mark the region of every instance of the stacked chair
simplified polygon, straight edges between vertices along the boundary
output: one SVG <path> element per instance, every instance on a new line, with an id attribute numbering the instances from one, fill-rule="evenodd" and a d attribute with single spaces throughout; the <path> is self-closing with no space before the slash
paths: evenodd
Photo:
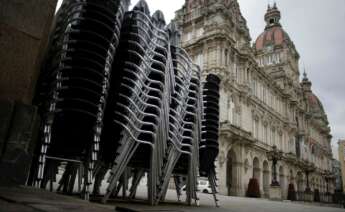
<path id="1" fill-rule="evenodd" d="M 45 187 L 43 182 L 47 181 L 49 167 L 45 168 L 46 160 L 50 160 L 47 164 L 58 166 L 62 160 L 71 163 L 80 163 L 85 173 L 84 177 L 84 188 L 85 198 L 88 198 L 89 188 L 92 181 L 92 174 L 94 167 L 94 163 L 97 159 L 100 137 L 102 132 L 104 112 L 107 101 L 113 60 L 119 42 L 121 25 L 124 14 L 130 4 L 128 0 L 69 0 L 64 1 L 56 17 L 55 28 L 50 40 L 50 46 L 40 80 L 36 101 L 39 105 L 44 119 L 42 142 L 39 152 L 39 161 L 36 186 Z M 66 171 L 64 179 L 70 179 Z M 69 184 L 68 180 L 63 183 Z"/>
<path id="2" fill-rule="evenodd" d="M 110 132 L 106 143 L 117 141 L 117 150 L 105 148 L 107 154 L 116 156 L 110 172 L 109 185 L 106 193 L 103 199 L 104 203 L 111 196 L 127 166 L 134 168 L 143 169 L 148 172 L 148 195 L 150 203 L 153 204 L 156 193 L 157 178 L 160 171 L 160 166 L 156 165 L 162 162 L 164 148 L 164 144 L 167 138 L 167 120 L 164 119 L 166 111 L 163 111 L 167 101 L 166 89 L 168 54 L 168 37 L 161 27 L 166 25 L 161 12 L 156 12 L 151 19 L 148 7 L 145 1 L 140 1 L 131 12 L 126 13 L 122 30 L 122 37 L 117 60 L 120 63 L 113 68 L 121 70 L 121 72 L 113 83 L 114 85 L 111 90 L 113 99 L 109 100 L 115 104 L 108 109 L 113 111 L 111 117 L 109 116 L 113 128 L 120 130 Z"/>
<path id="3" fill-rule="evenodd" d="M 52 35 L 44 69 L 40 78 L 40 84 L 36 101 L 40 107 L 44 120 L 42 131 L 42 142 L 38 149 L 39 154 L 36 176 L 38 186 L 45 188 L 48 181 L 53 182 L 60 166 L 64 163 L 65 169 L 58 190 L 73 192 L 74 183 L 78 178 L 79 190 L 87 200 L 92 183 L 94 197 L 98 197 L 103 180 L 107 180 L 107 191 L 101 199 L 103 203 L 116 196 L 122 188 L 122 197 L 134 199 L 140 180 L 147 174 L 148 204 L 155 205 L 164 200 L 168 190 L 169 183 L 172 178 L 179 184 L 185 178 L 187 202 L 190 206 L 194 200 L 198 205 L 197 188 L 198 176 L 209 177 L 214 195 L 216 191 L 214 162 L 218 152 L 219 77 L 209 74 L 202 88 L 200 68 L 192 62 L 185 50 L 179 47 L 179 32 L 174 22 L 166 26 L 162 12 L 158 11 L 151 16 L 146 2 L 142 0 L 135 5 L 132 11 L 127 11 L 130 0 L 65 0 L 57 15 L 55 29 Z M 177 189 L 179 200 L 182 193 Z M 132 178 L 130 189 L 128 180 Z M 81 191 L 81 181 L 85 185 Z"/>
<path id="4" fill-rule="evenodd" d="M 198 121 L 198 113 L 200 110 L 201 103 L 199 100 L 201 95 L 200 90 L 200 71 L 190 60 L 184 50 L 178 47 L 171 45 L 171 57 L 172 57 L 174 85 L 171 100 L 169 116 L 169 130 L 168 149 L 164 159 L 165 163 L 161 178 L 161 184 L 159 188 L 158 199 L 164 199 L 167 191 L 170 178 L 174 175 L 185 176 L 187 179 L 187 187 L 186 191 L 187 195 L 187 201 L 190 205 L 192 199 L 198 200 L 196 196 L 196 180 L 197 154 L 192 150 L 197 146 L 199 126 Z M 170 25 L 170 32 L 173 32 L 174 25 Z"/>
<path id="5" fill-rule="evenodd" d="M 219 93 L 220 79 L 216 75 L 210 74 L 206 76 L 206 81 L 203 86 L 203 100 L 204 102 L 202 128 L 202 138 L 200 144 L 199 152 L 200 156 L 200 166 L 199 168 L 201 177 L 206 177 L 209 179 L 212 191 L 215 199 L 216 205 L 218 201 L 215 195 L 216 191 L 216 184 L 215 161 L 218 155 L 219 151 L 219 144 L 218 140 L 219 136 Z"/>

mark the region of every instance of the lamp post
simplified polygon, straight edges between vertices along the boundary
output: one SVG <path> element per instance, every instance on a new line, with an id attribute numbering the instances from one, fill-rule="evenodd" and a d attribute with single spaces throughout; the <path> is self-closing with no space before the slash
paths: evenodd
<path id="1" fill-rule="evenodd" d="M 333 178 L 333 174 L 329 171 L 325 171 L 323 174 L 324 180 L 325 178 L 326 186 L 326 196 L 327 200 L 325 201 L 330 202 L 332 201 L 332 197 L 330 192 L 329 191 L 329 183 Z"/>
<path id="2" fill-rule="evenodd" d="M 307 161 L 305 165 L 304 164 L 304 169 L 306 176 L 307 184 L 306 186 L 306 190 L 305 191 L 310 193 L 311 191 L 310 185 L 309 182 L 309 175 L 313 172 L 315 171 L 315 167 L 314 164 L 311 163 Z"/>
<path id="3" fill-rule="evenodd" d="M 329 191 L 329 182 L 331 181 L 333 177 L 331 172 L 327 171 L 326 170 L 323 174 L 326 184 L 326 194 L 327 194 L 331 193 Z"/>
<path id="4" fill-rule="evenodd" d="M 277 179 L 277 165 L 278 161 L 282 159 L 283 155 L 282 151 L 279 151 L 275 145 L 272 148 L 272 150 L 267 152 L 267 156 L 270 161 L 272 161 L 272 179 L 271 186 L 280 186 L 280 185 Z"/>

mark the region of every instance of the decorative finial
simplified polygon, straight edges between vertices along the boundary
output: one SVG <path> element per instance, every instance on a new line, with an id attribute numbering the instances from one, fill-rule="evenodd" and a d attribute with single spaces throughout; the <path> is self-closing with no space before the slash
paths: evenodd
<path id="1" fill-rule="evenodd" d="M 266 22 L 266 29 L 276 26 L 281 26 L 279 20 L 280 22 L 281 17 L 281 14 L 279 10 L 275 1 L 270 1 L 269 5 L 268 3 L 268 8 L 266 13 L 264 17 Z"/>
<path id="2" fill-rule="evenodd" d="M 304 81 L 308 81 L 308 79 L 306 69 L 304 64 L 304 68 L 303 79 Z"/>

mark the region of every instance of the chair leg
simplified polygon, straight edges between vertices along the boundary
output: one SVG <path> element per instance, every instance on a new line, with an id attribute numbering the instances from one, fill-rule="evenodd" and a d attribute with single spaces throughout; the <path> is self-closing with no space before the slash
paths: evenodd
<path id="1" fill-rule="evenodd" d="M 216 196 L 217 191 L 216 188 L 216 181 L 215 183 L 216 177 L 213 171 L 211 171 L 208 178 L 209 180 L 209 182 L 211 187 L 212 193 L 215 203 L 216 207 L 219 207 L 218 201 L 219 201 Z"/>

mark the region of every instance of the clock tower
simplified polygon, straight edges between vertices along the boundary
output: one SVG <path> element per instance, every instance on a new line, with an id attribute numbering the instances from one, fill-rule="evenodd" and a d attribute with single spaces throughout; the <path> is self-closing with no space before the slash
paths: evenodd
<path id="1" fill-rule="evenodd" d="M 267 73 L 272 76 L 282 89 L 287 88 L 291 86 L 299 86 L 299 77 L 300 75 L 298 66 L 300 57 L 296 49 L 294 44 L 287 33 L 280 24 L 281 14 L 276 4 L 272 6 L 268 5 L 267 11 L 264 17 L 266 24 L 265 30 L 256 40 L 254 47 L 257 61 L 260 67 L 264 68 Z"/>

